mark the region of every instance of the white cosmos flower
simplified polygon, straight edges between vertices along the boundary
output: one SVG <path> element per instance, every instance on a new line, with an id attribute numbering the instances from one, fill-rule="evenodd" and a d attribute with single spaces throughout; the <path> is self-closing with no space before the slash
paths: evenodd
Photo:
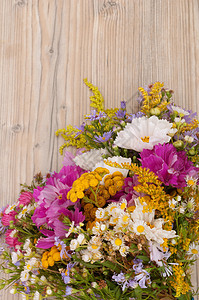
<path id="1" fill-rule="evenodd" d="M 160 143 L 161 144 L 168 143 L 171 138 L 168 134 L 169 134 L 172 128 L 173 124 L 168 122 L 167 120 L 160 120 L 155 116 L 148 118 L 144 116 L 142 117 L 133 119 L 132 122 L 127 124 L 124 130 L 120 131 L 117 136 L 115 140 L 114 144 L 122 148 L 131 149 L 140 152 L 144 149 L 153 149 L 154 146 Z M 173 129 L 172 132 L 173 134 Z"/>
<path id="2" fill-rule="evenodd" d="M 94 167 L 96 163 L 100 163 L 101 161 L 103 164 L 103 159 L 102 155 L 108 154 L 107 150 L 105 149 L 91 149 L 91 150 L 84 153 L 80 155 L 78 155 L 73 159 L 76 164 L 77 165 L 81 167 L 82 169 L 87 170 L 92 170 Z"/>
<path id="3" fill-rule="evenodd" d="M 129 170 L 124 169 L 120 168 L 112 167 L 106 164 L 105 163 L 103 160 L 102 162 L 95 164 L 94 168 L 93 169 L 93 170 L 99 167 L 105 168 L 109 170 L 110 173 L 108 174 L 112 174 L 117 171 L 118 171 L 122 173 L 124 177 L 127 177 L 127 175 L 129 171 Z M 114 157 L 110 157 L 106 160 L 112 162 L 115 162 L 121 165 L 123 163 L 127 163 L 131 164 L 131 158 L 126 158 L 118 156 L 112 156 Z M 103 179 L 106 177 L 105 175 Z"/>

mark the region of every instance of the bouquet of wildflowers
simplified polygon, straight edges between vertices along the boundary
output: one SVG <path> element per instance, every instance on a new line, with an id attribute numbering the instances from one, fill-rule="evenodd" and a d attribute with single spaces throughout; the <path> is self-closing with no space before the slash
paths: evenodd
<path id="1" fill-rule="evenodd" d="M 126 111 L 126 103 L 122 100 L 121 108 L 105 109 L 103 98 L 97 87 L 85 80 L 86 85 L 92 90 L 91 103 L 92 110 L 90 115 L 86 115 L 80 128 L 69 126 L 65 129 L 58 130 L 56 134 L 63 136 L 65 143 L 60 149 L 61 155 L 65 147 L 72 146 L 77 148 L 75 156 L 65 150 L 63 168 L 58 172 L 49 173 L 44 176 L 37 174 L 30 186 L 23 185 L 18 200 L 12 205 L 8 205 L 2 209 L 0 218 L 2 271 L 9 275 L 1 280 L 0 288 L 9 287 L 12 294 L 20 293 L 24 299 L 40 300 L 49 296 L 55 299 L 102 299 L 107 300 L 122 299 L 160 299 L 164 300 L 181 299 L 190 299 L 198 292 L 193 290 L 191 282 L 191 268 L 197 258 L 199 251 L 199 188 L 199 124 L 196 114 L 175 105 L 172 100 L 173 91 L 165 89 L 162 83 L 157 82 L 144 88 L 139 88 L 139 98 L 140 110 L 135 114 Z"/>

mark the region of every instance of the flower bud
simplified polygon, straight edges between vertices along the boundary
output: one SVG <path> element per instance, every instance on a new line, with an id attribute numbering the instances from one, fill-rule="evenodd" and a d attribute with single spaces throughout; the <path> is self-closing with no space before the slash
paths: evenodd
<path id="1" fill-rule="evenodd" d="M 152 115 L 159 116 L 161 114 L 161 110 L 157 107 L 153 108 L 151 108 L 150 111 L 151 116 Z"/>
<path id="2" fill-rule="evenodd" d="M 178 149 L 182 149 L 184 146 L 184 145 L 183 141 L 179 140 L 178 140 L 174 142 L 173 145 L 174 147 Z"/>
<path id="3" fill-rule="evenodd" d="M 194 148 L 191 148 L 188 153 L 192 156 L 196 155 L 194 154 L 196 153 Z"/>

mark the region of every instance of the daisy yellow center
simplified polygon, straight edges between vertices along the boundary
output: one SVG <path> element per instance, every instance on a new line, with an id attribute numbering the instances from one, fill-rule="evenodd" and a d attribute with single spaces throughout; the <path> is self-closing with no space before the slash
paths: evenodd
<path id="1" fill-rule="evenodd" d="M 197 249 L 193 249 L 191 250 L 192 254 L 198 254 L 198 250 Z"/>
<path id="2" fill-rule="evenodd" d="M 144 228 L 145 229 L 143 225 L 139 225 L 138 227 L 137 225 L 137 231 L 140 233 L 144 232 Z"/>
<path id="3" fill-rule="evenodd" d="M 27 211 L 27 209 L 23 209 L 22 212 L 22 214 L 25 214 Z"/>
<path id="4" fill-rule="evenodd" d="M 105 137 L 101 137 L 103 138 L 101 139 L 105 141 L 106 138 Z"/>
<path id="5" fill-rule="evenodd" d="M 31 270 L 31 265 L 29 263 L 27 266 L 28 271 L 29 270 Z"/>
<path id="6" fill-rule="evenodd" d="M 112 206 L 114 207 L 111 207 L 110 211 L 111 211 L 116 208 L 116 206 Z"/>
<path id="7" fill-rule="evenodd" d="M 122 203 L 120 207 L 121 209 L 125 209 L 126 207 L 126 203 Z"/>
<path id="8" fill-rule="evenodd" d="M 121 246 L 122 242 L 122 240 L 118 238 L 115 240 L 115 245 L 117 246 Z"/>
<path id="9" fill-rule="evenodd" d="M 190 179 L 187 181 L 187 182 L 189 186 L 193 186 L 195 184 L 194 180 Z"/>
<path id="10" fill-rule="evenodd" d="M 128 216 L 124 216 L 122 220 L 124 221 L 122 222 L 124 222 L 128 221 L 129 217 Z"/>
<path id="11" fill-rule="evenodd" d="M 98 247 L 97 245 L 92 245 L 92 249 L 96 250 Z"/>
<path id="12" fill-rule="evenodd" d="M 149 143 L 149 136 L 144 136 L 146 137 L 141 137 L 141 140 L 146 143 Z"/>

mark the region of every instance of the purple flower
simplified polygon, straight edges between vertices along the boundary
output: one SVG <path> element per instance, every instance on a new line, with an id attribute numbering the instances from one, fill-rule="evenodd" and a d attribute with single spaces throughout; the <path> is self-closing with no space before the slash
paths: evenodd
<path id="1" fill-rule="evenodd" d="M 71 257 L 71 256 L 68 252 L 66 248 L 67 247 L 65 243 L 57 237 L 55 237 L 55 241 L 54 245 L 58 246 L 56 247 L 61 247 L 60 256 L 63 260 L 63 257 Z"/>
<path id="2" fill-rule="evenodd" d="M 134 277 L 134 281 L 137 281 L 138 283 L 141 288 L 147 288 L 146 283 L 148 284 L 152 283 L 151 282 L 149 273 L 145 270 L 141 270 L 143 271 L 141 272 L 137 275 Z"/>
<path id="3" fill-rule="evenodd" d="M 126 109 L 126 101 L 121 101 L 121 109 Z"/>
<path id="4" fill-rule="evenodd" d="M 64 274 L 64 272 L 61 273 L 62 279 L 66 285 L 67 284 L 70 282 L 70 275 L 69 277 L 71 268 L 74 268 L 72 267 L 76 264 L 75 263 L 71 264 L 73 263 L 69 263 L 67 264 L 67 268 Z"/>
<path id="5" fill-rule="evenodd" d="M 79 130 L 81 131 L 79 132 L 77 132 L 75 136 L 75 138 L 81 134 L 82 134 L 82 131 L 83 133 L 85 129 L 85 125 L 86 125 L 84 121 L 80 127 L 76 126 L 75 127 Z"/>
<path id="6" fill-rule="evenodd" d="M 163 183 L 168 186 L 172 185 L 173 187 L 180 188 L 187 186 L 185 178 L 189 173 L 194 171 L 194 170 L 198 172 L 199 168 L 194 167 L 193 162 L 189 161 L 185 151 L 177 151 L 175 147 L 171 144 L 164 144 L 162 145 L 158 144 L 151 150 L 144 149 L 140 154 L 141 158 L 142 167 L 150 169 L 150 171 L 154 172 Z"/>
<path id="7" fill-rule="evenodd" d="M 126 114 L 126 111 L 124 110 L 119 109 L 115 114 L 116 114 L 117 118 L 120 118 L 118 119 L 123 118 L 124 118 Z"/>
<path id="8" fill-rule="evenodd" d="M 95 135 L 94 137 L 94 141 L 97 142 L 103 143 L 107 141 L 111 138 L 112 134 L 112 132 L 110 131 L 108 132 L 106 132 L 102 135 L 104 136 L 99 136 Z"/>
<path id="9" fill-rule="evenodd" d="M 64 294 L 63 297 L 65 297 L 71 295 L 72 291 L 72 288 L 70 286 L 66 286 L 65 296 Z"/>
<path id="10" fill-rule="evenodd" d="M 144 117 L 144 113 L 140 111 L 138 113 L 134 114 L 132 114 L 128 115 L 127 122 L 132 122 L 133 119 L 142 117 L 143 115 Z"/>
<path id="11" fill-rule="evenodd" d="M 86 119 L 89 119 L 90 121 L 99 120 L 102 118 L 105 118 L 107 115 L 103 112 L 96 113 L 98 112 L 95 110 L 91 113 L 93 114 L 87 115 L 86 114 Z"/>

